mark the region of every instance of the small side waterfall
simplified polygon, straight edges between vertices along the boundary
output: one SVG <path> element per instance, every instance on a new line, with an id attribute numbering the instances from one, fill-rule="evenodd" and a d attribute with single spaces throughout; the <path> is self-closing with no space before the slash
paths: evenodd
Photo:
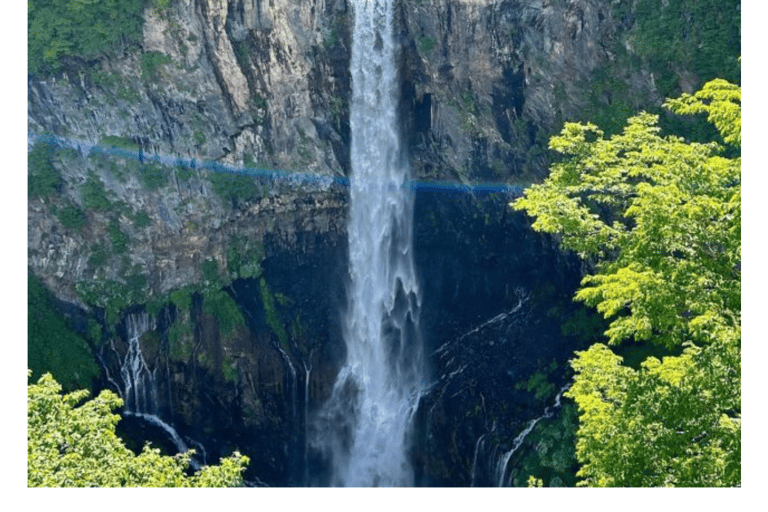
<path id="1" fill-rule="evenodd" d="M 311 372 L 313 367 L 310 359 L 308 359 L 303 361 L 305 372 L 304 401 L 304 439 L 303 478 L 304 486 L 309 486 L 309 434 L 309 405 Z"/>
<path id="2" fill-rule="evenodd" d="M 145 333 L 154 328 L 153 322 L 147 312 L 129 314 L 125 323 L 128 349 L 121 366 L 120 372 L 123 384 L 121 392 L 124 402 L 124 414 L 137 417 L 165 431 L 169 438 L 180 453 L 188 451 L 188 446 L 173 427 L 161 419 L 158 415 L 158 396 L 154 373 L 150 371 L 141 351 L 140 339 Z M 194 469 L 199 469 L 199 463 L 193 459 L 191 464 Z"/>
<path id="3" fill-rule="evenodd" d="M 481 453 L 483 447 L 483 443 L 488 434 L 484 434 L 479 437 L 476 443 L 474 452 L 473 461 L 471 472 L 471 480 L 470 487 L 475 487 L 477 479 L 477 467 L 479 454 Z"/>
<path id="4" fill-rule="evenodd" d="M 397 114 L 400 88 L 395 62 L 396 46 L 393 31 L 394 0 L 354 1 L 354 25 L 351 70 L 352 80 L 352 99 L 350 111 L 352 175 L 350 179 L 351 197 L 348 237 L 349 245 L 350 282 L 343 334 L 347 349 L 347 360 L 337 378 L 332 395 L 321 414 L 321 438 L 318 442 L 332 458 L 332 486 L 413 486 L 413 473 L 408 457 L 411 420 L 423 388 L 421 344 L 419 338 L 420 295 L 413 260 L 412 235 L 413 193 L 405 186 L 408 168 L 402 153 Z"/>
<path id="5" fill-rule="evenodd" d="M 282 347 L 278 344 L 276 346 L 287 366 L 290 372 L 291 378 L 290 387 L 291 385 L 291 406 L 292 420 L 295 424 L 298 421 L 297 416 L 297 375 L 296 369 L 292 362 L 290 357 Z"/>
<path id="6" fill-rule="evenodd" d="M 507 471 L 507 467 L 512 456 L 521 445 L 527 436 L 533 429 L 539 421 L 552 417 L 555 410 L 560 407 L 562 395 L 571 385 L 567 384 L 560 389 L 556 396 L 554 404 L 547 407 L 542 415 L 530 421 L 526 427 L 513 441 L 511 449 L 503 454 L 499 459 L 496 470 L 497 482 L 498 487 L 505 487 L 505 478 Z"/>
<path id="7" fill-rule="evenodd" d="M 128 340 L 128 350 L 121 366 L 121 375 L 123 383 L 123 394 L 125 411 L 131 413 L 153 414 L 157 413 L 157 392 L 153 374 L 149 369 L 142 355 L 139 341 L 142 336 L 152 328 L 150 317 L 146 313 L 130 314 L 126 320 L 126 332 Z"/>
<path id="8" fill-rule="evenodd" d="M 125 411 L 124 414 L 125 414 L 137 417 L 160 428 L 166 432 L 173 443 L 180 453 L 188 451 L 188 448 L 186 444 L 181 438 L 175 429 L 155 415 Z"/>

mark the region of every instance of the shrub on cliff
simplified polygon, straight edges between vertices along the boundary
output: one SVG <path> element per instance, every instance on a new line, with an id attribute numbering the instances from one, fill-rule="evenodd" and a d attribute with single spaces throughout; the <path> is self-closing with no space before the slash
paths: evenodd
<path id="1" fill-rule="evenodd" d="M 159 450 L 146 446 L 138 456 L 128 449 L 114 431 L 120 417 L 111 413 L 113 409 L 122 405 L 122 400 L 110 391 L 103 391 L 95 398 L 78 405 L 89 393 L 83 390 L 61 395 L 61 387 L 50 374 L 44 374 L 37 383 L 28 385 L 28 487 L 235 487 L 243 484 L 241 475 L 249 461 L 248 457 L 243 456 L 236 452 L 216 466 L 206 466 L 190 477 L 186 471 L 190 461 L 190 452 L 173 457 L 161 455 Z"/>
<path id="2" fill-rule="evenodd" d="M 28 73 L 37 76 L 45 76 L 62 68 L 63 57 L 79 57 L 85 59 L 92 59 L 100 56 L 111 50 L 119 44 L 125 45 L 140 41 L 143 22 L 142 11 L 151 0 L 28 0 Z"/>

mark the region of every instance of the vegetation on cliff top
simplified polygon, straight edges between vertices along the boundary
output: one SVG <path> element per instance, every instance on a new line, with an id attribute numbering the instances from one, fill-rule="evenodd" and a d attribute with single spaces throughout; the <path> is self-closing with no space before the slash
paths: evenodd
<path id="1" fill-rule="evenodd" d="M 30 74 L 43 76 L 62 69 L 62 59 L 69 57 L 78 57 L 84 59 L 92 59 L 100 56 L 118 45 L 125 46 L 136 42 L 140 39 L 143 22 L 142 11 L 151 0 L 28 0 L 28 68 Z"/>
<path id="2" fill-rule="evenodd" d="M 622 359 L 604 344 L 595 344 L 571 361 L 577 377 L 567 396 L 574 398 L 580 410 L 577 450 L 583 486 L 739 486 L 741 478 L 741 401 L 740 390 L 741 300 L 740 87 L 722 80 L 713 80 L 697 93 L 666 102 L 667 108 L 680 115 L 706 114 L 721 136 L 722 143 L 692 143 L 678 137 L 660 135 L 656 117 L 644 112 L 630 119 L 623 133 L 605 139 L 602 131 L 592 124 L 567 123 L 560 135 L 551 139 L 550 148 L 564 156 L 544 183 L 532 186 L 513 206 L 535 217 L 534 229 L 562 235 L 562 245 L 595 264 L 593 273 L 585 277 L 575 299 L 594 307 L 611 323 L 606 333 L 610 344 L 637 342 L 674 352 L 664 358 L 648 357 L 637 369 L 622 364 Z"/>

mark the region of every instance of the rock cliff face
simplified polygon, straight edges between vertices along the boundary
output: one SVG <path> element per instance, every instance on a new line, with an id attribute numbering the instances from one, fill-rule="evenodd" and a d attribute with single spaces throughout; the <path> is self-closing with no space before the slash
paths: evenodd
<path id="1" fill-rule="evenodd" d="M 610 48 L 616 27 L 606 2 L 586 0 L 534 1 L 429 0 L 407 2 L 402 10 L 404 85 L 405 97 L 411 99 L 413 145 L 420 172 L 474 181 L 528 181 L 541 175 L 545 162 L 542 148 L 557 121 L 576 117 L 588 104 L 591 72 L 612 58 Z M 647 97 L 652 85 L 637 76 L 635 86 Z"/>
<path id="2" fill-rule="evenodd" d="M 336 52 L 328 51 L 322 44 L 323 34 L 332 31 L 347 8 L 344 3 L 243 0 L 178 0 L 166 11 L 146 10 L 142 51 L 111 59 L 71 66 L 64 75 L 44 81 L 29 79 L 29 130 L 75 135 L 95 143 L 107 134 L 132 140 L 148 151 L 243 164 L 244 159 L 283 169 L 297 168 L 306 171 L 330 173 L 341 169 L 333 149 L 334 135 L 331 102 L 348 95 L 346 57 L 340 41 Z"/>
<path id="3" fill-rule="evenodd" d="M 159 414 L 190 440 L 201 442 L 210 461 L 236 447 L 252 457 L 248 477 L 274 485 L 306 485 L 309 470 L 323 472 L 305 441 L 306 424 L 316 406 L 326 399 L 345 353 L 338 324 L 346 279 L 346 188 L 332 180 L 349 173 L 350 0 L 176 0 L 165 10 L 146 8 L 142 47 L 114 58 L 72 62 L 58 76 L 28 79 L 28 128 L 32 136 L 52 132 L 82 150 L 34 148 L 59 178 L 53 193 L 33 195 L 29 202 L 29 268 L 65 303 L 68 319 L 87 338 L 103 373 L 98 386 L 126 390 L 121 372 L 128 353 L 127 317 L 149 313 L 153 328 L 141 336 L 141 348 L 156 381 Z M 610 42 L 618 29 L 608 2 L 596 0 L 404 0 L 398 4 L 397 22 L 401 45 L 401 113 L 416 179 L 524 183 L 543 176 L 546 160 L 542 145 L 560 120 L 575 116 L 594 101 L 587 86 L 592 71 L 612 59 Z M 534 297 L 526 308 L 535 326 L 547 323 L 544 312 L 570 295 L 580 270 L 547 240 L 531 233 L 524 219 L 507 211 L 509 197 L 445 196 L 420 193 L 417 202 L 416 254 L 425 286 L 425 320 L 431 352 L 453 340 L 454 359 L 433 352 L 433 375 L 438 385 L 426 398 L 419 425 L 421 440 L 415 452 L 423 484 L 469 485 L 474 442 L 483 431 L 512 432 L 520 420 L 485 399 L 502 400 L 495 388 L 530 378 L 539 361 L 566 359 L 568 342 L 552 326 L 538 328 L 541 339 L 526 338 L 525 332 L 508 333 L 510 352 L 485 339 L 475 343 L 490 363 L 446 381 L 465 357 L 460 336 L 517 304 L 521 296 Z M 280 172 L 255 178 L 216 172 L 215 163 Z M 626 79 L 638 98 L 653 97 L 652 81 L 639 73 Z M 150 162 L 153 154 L 179 157 L 179 166 Z M 308 180 L 304 174 L 328 176 L 327 180 Z M 474 379 L 472 371 L 484 372 L 488 379 Z M 117 145 L 129 152 L 109 153 Z"/>

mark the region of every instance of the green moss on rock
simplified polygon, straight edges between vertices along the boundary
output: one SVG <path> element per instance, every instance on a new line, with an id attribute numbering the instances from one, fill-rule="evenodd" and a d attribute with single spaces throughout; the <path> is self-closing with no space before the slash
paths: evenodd
<path id="1" fill-rule="evenodd" d="M 33 378 L 38 378 L 48 371 L 58 380 L 66 390 L 71 390 L 85 388 L 90 389 L 99 372 L 98 366 L 84 338 L 69 326 L 65 318 L 56 310 L 53 298 L 37 277 L 28 271 L 28 337 L 27 344 L 28 366 L 33 372 Z"/>

